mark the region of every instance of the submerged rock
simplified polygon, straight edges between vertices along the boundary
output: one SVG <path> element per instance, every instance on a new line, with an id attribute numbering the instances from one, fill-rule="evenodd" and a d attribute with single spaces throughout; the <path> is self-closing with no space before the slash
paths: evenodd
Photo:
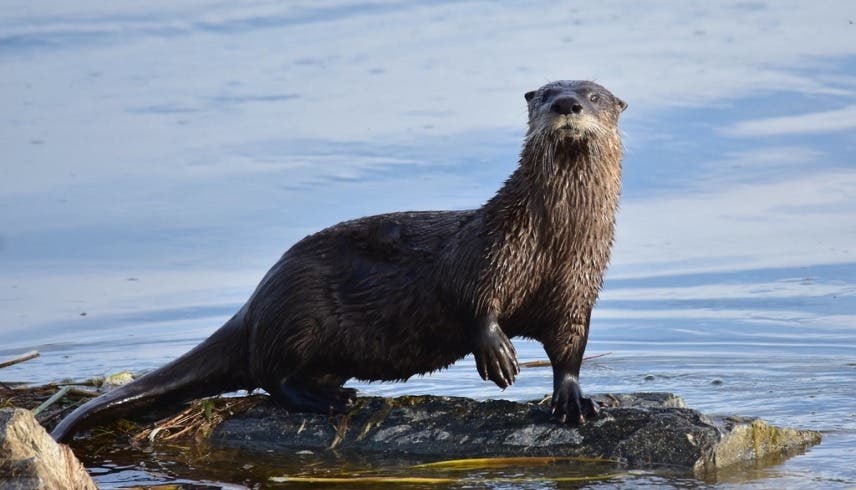
<path id="1" fill-rule="evenodd" d="M 211 444 L 257 452 L 293 452 L 303 450 L 323 451 L 329 449 L 445 457 L 522 456 L 588 456 L 618 460 L 630 467 L 670 466 L 705 474 L 736 463 L 752 463 L 788 455 L 820 442 L 821 434 L 811 431 L 778 428 L 752 418 L 711 418 L 687 407 L 679 397 L 666 393 L 640 393 L 629 395 L 605 395 L 593 397 L 604 405 L 599 418 L 577 428 L 556 424 L 547 407 L 536 402 L 515 402 L 502 400 L 476 401 L 469 398 L 429 396 L 409 396 L 394 398 L 367 397 L 358 399 L 358 404 L 349 415 L 335 417 L 287 412 L 267 401 L 222 422 L 210 435 Z"/>
<path id="2" fill-rule="evenodd" d="M 77 460 L 68 446 L 56 443 L 32 415 L 28 409 L 0 409 L 0 489 L 65 489 L 96 490 L 96 486 L 81 463 Z"/>

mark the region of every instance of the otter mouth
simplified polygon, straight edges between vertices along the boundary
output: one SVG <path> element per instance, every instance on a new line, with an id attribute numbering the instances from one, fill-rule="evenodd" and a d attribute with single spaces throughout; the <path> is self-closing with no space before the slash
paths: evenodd
<path id="1" fill-rule="evenodd" d="M 559 138 L 583 139 L 589 136 L 593 125 L 597 123 L 590 118 L 585 115 L 580 116 L 566 115 L 554 118 L 551 125 L 552 132 Z"/>
<path id="2" fill-rule="evenodd" d="M 556 125 L 555 128 L 556 132 L 561 136 L 566 137 L 579 138 L 583 137 L 585 133 L 584 129 L 576 125 L 569 121 L 564 122 Z"/>

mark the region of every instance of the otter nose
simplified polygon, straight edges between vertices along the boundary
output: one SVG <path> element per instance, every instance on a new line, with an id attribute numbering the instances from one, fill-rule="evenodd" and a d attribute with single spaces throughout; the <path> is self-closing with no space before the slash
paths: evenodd
<path id="1" fill-rule="evenodd" d="M 555 99 L 551 106 L 551 111 L 562 115 L 579 114 L 583 111 L 583 107 L 575 97 L 571 96 L 562 96 Z"/>

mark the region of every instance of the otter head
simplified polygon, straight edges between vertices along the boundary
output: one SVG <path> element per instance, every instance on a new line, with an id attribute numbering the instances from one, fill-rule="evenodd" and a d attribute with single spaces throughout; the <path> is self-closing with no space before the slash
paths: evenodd
<path id="1" fill-rule="evenodd" d="M 626 109 L 627 104 L 600 85 L 589 81 L 570 81 L 564 80 L 549 83 L 536 90 L 525 93 L 525 98 L 528 104 L 529 122 L 529 135 L 544 140 L 560 141 L 566 139 L 579 141 L 593 138 L 617 136 L 617 122 L 619 114 Z"/>

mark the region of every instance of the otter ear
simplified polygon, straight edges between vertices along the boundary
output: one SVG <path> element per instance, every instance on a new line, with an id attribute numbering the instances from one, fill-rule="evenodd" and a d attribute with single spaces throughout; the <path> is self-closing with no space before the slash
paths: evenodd
<path id="1" fill-rule="evenodd" d="M 528 102 L 526 103 L 531 102 L 531 101 L 534 97 L 536 95 L 536 91 L 529 91 L 524 94 L 525 100 Z"/>
<path id="2" fill-rule="evenodd" d="M 628 106 L 628 104 L 623 100 L 619 98 L 616 98 L 617 105 L 619 106 L 621 112 L 623 112 Z"/>

